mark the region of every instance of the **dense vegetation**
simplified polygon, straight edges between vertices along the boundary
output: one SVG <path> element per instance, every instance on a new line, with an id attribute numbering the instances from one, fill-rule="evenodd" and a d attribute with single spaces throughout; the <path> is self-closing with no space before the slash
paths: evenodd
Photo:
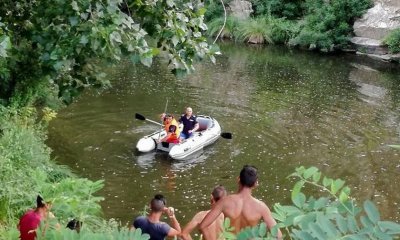
<path id="1" fill-rule="evenodd" d="M 372 0 L 335 0 L 331 1 L 317 0 L 298 0 L 294 1 L 276 0 L 268 0 L 264 1 L 256 0 L 251 0 L 254 12 L 252 18 L 244 21 L 235 21 L 235 24 L 228 24 L 225 31 L 233 34 L 220 36 L 223 37 L 229 37 L 239 41 L 254 43 L 270 43 L 283 44 L 305 48 L 318 49 L 324 51 L 331 51 L 348 47 L 350 37 L 352 36 L 353 30 L 352 26 L 356 18 L 360 17 L 372 4 Z M 207 17 L 210 22 L 210 29 L 209 34 L 214 36 L 217 28 L 222 26 L 223 11 L 218 12 L 219 7 L 217 3 L 212 1 L 208 7 L 212 9 Z"/>
<path id="2" fill-rule="evenodd" d="M 151 65 L 153 57 L 161 53 L 166 58 L 171 69 L 179 72 L 193 70 L 193 61 L 208 56 L 213 60 L 215 51 L 208 45 L 201 31 L 207 28 L 203 21 L 204 9 L 191 2 L 179 5 L 173 1 L 127 1 L 125 6 L 121 5 L 123 1 L 88 0 L 66 1 L 59 0 L 53 1 L 0 1 L 0 102 L 7 105 L 11 103 L 24 106 L 39 101 L 47 101 L 48 96 L 54 96 L 68 103 L 87 86 L 108 86 L 109 82 L 96 61 L 101 60 L 102 65 L 115 63 L 123 57 L 127 57 L 134 62 L 139 62 L 147 66 Z"/>
<path id="3" fill-rule="evenodd" d="M 121 1 L 91 0 L 20 1 L 0 0 L 0 186 L 0 239 L 18 239 L 19 234 L 16 227 L 19 218 L 26 209 L 31 207 L 38 192 L 46 199 L 53 202 L 53 210 L 59 223 L 64 226 L 73 216 L 84 222 L 81 234 L 63 228 L 59 230 L 47 229 L 45 234 L 38 239 L 148 239 L 140 231 L 130 232 L 112 220 L 106 221 L 101 217 L 100 198 L 94 194 L 104 185 L 101 180 L 96 182 L 76 177 L 65 167 L 57 165 L 50 156 L 51 150 L 45 145 L 47 124 L 57 114 L 54 110 L 70 102 L 86 87 L 108 87 L 110 84 L 100 66 L 117 63 L 121 58 L 128 58 L 133 62 L 151 66 L 153 57 L 159 55 L 167 59 L 167 63 L 175 73 L 192 71 L 194 61 L 206 57 L 213 61 L 218 49 L 210 46 L 203 34 L 207 27 L 202 20 L 205 10 L 200 3 L 165 0 L 146 1 L 136 0 Z M 343 45 L 351 30 L 349 25 L 368 5 L 370 1 L 317 1 L 313 0 L 283 1 L 254 1 L 256 19 L 241 25 L 234 19 L 229 20 L 223 36 L 249 41 L 260 41 L 303 45 L 330 49 L 332 45 Z M 296 184 L 292 196 L 293 206 L 275 206 L 275 216 L 291 238 L 311 235 L 319 239 L 328 239 L 318 229 L 326 230 L 328 237 L 349 235 L 348 239 L 358 239 L 368 235 L 376 238 L 389 239 L 400 231 L 397 224 L 380 220 L 375 207 L 370 201 L 365 204 L 366 218 L 359 218 L 363 226 L 343 227 L 343 219 L 353 221 L 358 213 L 342 207 L 356 204 L 349 198 L 349 191 L 341 181 L 324 179 L 322 185 L 318 185 L 320 174 L 315 168 L 307 169 L 299 168 L 294 176 L 300 177 L 300 182 Z M 331 196 L 317 199 L 305 197 L 299 190 L 305 183 L 320 186 Z M 256 232 L 262 237 L 266 236 L 265 226 L 261 225 L 236 236 L 240 239 Z M 218 2 L 210 2 L 208 19 L 216 22 L 216 15 L 222 7 Z M 210 31 L 220 28 L 217 23 Z M 225 233 L 228 238 L 233 235 Z"/>
<path id="4" fill-rule="evenodd" d="M 384 41 L 388 46 L 390 52 L 393 53 L 400 53 L 400 28 L 397 29 L 392 31 L 387 37 Z"/>

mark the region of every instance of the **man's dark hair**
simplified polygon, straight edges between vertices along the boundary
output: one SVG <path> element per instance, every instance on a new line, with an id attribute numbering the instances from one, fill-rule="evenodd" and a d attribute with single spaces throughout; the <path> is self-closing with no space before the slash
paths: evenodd
<path id="1" fill-rule="evenodd" d="M 152 200 L 151 201 L 150 206 L 151 210 L 155 212 L 159 212 L 163 211 L 163 210 L 166 205 L 166 200 L 164 196 L 160 194 L 156 194 Z"/>
<path id="2" fill-rule="evenodd" d="M 174 125 L 170 125 L 169 128 L 169 132 L 174 133 L 176 130 L 176 126 Z"/>
<path id="3" fill-rule="evenodd" d="M 221 185 L 219 185 L 215 187 L 212 192 L 212 196 L 215 201 L 216 202 L 220 200 L 221 198 L 226 196 L 227 194 L 225 187 Z"/>
<path id="4" fill-rule="evenodd" d="M 82 222 L 75 219 L 72 219 L 72 220 L 68 222 L 66 227 L 72 230 L 77 230 L 75 231 L 79 232 L 82 225 Z"/>
<path id="5" fill-rule="evenodd" d="M 43 198 L 39 195 L 37 195 L 36 204 L 37 204 L 37 208 L 41 208 L 45 207 L 45 203 L 46 204 Z"/>
<path id="6" fill-rule="evenodd" d="M 245 165 L 242 169 L 240 173 L 240 183 L 244 186 L 249 187 L 253 187 L 258 179 L 257 174 L 257 168 L 253 166 L 247 165 Z"/>

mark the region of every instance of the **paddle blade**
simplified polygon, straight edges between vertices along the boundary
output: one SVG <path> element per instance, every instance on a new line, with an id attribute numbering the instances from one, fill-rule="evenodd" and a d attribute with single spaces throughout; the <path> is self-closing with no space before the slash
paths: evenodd
<path id="1" fill-rule="evenodd" d="M 224 132 L 220 134 L 221 137 L 227 139 L 232 139 L 232 133 L 228 132 Z"/>
<path id="2" fill-rule="evenodd" d="M 135 113 L 135 118 L 139 120 L 146 120 L 146 118 L 142 115 L 138 113 Z"/>

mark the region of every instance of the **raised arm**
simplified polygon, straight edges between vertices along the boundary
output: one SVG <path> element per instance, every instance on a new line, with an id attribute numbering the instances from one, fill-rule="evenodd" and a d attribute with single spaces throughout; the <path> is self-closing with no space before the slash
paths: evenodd
<path id="1" fill-rule="evenodd" d="M 169 238 L 170 237 L 173 237 L 179 235 L 181 232 L 181 228 L 179 223 L 176 218 L 173 210 L 168 210 L 167 212 L 170 220 L 171 222 L 171 227 L 168 233 Z"/>
<path id="2" fill-rule="evenodd" d="M 203 232 L 205 228 L 212 224 L 218 217 L 223 211 L 223 200 L 220 200 L 210 211 L 205 217 L 199 226 L 201 232 Z"/>

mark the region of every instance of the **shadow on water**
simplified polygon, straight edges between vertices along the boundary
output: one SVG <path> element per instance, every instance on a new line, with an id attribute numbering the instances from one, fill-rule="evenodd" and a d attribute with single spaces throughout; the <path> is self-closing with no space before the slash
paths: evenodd
<path id="1" fill-rule="evenodd" d="M 400 183 L 400 152 L 387 146 L 391 144 L 400 144 L 400 70 L 398 66 L 369 61 L 358 56 L 342 54 L 328 56 L 276 47 L 251 48 L 238 45 L 221 44 L 222 54 L 215 65 L 206 61 L 196 65 L 196 72 L 183 78 L 175 78 L 162 63 L 156 61 L 151 69 L 126 63 L 108 71 L 114 88 L 100 92 L 88 91 L 76 102 L 59 113 L 57 119 L 51 122 L 48 143 L 58 161 L 71 167 L 78 175 L 95 180 L 105 178 L 105 188 L 99 193 L 107 199 L 102 205 L 106 217 L 113 218 L 126 222 L 139 213 L 155 193 L 164 193 L 169 203 L 177 209 L 177 215 L 184 223 L 198 211 L 209 208 L 208 196 L 215 185 L 224 184 L 230 192 L 236 191 L 236 177 L 244 163 L 258 166 L 260 187 L 253 194 L 271 205 L 278 202 L 285 204 L 289 203 L 293 180 L 286 178 L 298 166 L 317 166 L 326 176 L 344 179 L 353 190 L 351 195 L 359 200 L 372 199 L 378 206 L 383 218 L 400 220 L 400 193 L 397 188 Z M 157 125 L 135 119 L 134 114 L 139 113 L 153 120 L 158 120 L 168 98 L 169 102 L 167 111 L 178 117 L 186 106 L 191 106 L 196 114 L 206 114 L 216 118 L 224 131 L 232 132 L 235 137 L 231 140 L 221 139 L 195 157 L 185 161 L 173 160 L 163 153 L 136 154 L 134 149 L 137 141 L 142 137 L 158 129 Z"/>

